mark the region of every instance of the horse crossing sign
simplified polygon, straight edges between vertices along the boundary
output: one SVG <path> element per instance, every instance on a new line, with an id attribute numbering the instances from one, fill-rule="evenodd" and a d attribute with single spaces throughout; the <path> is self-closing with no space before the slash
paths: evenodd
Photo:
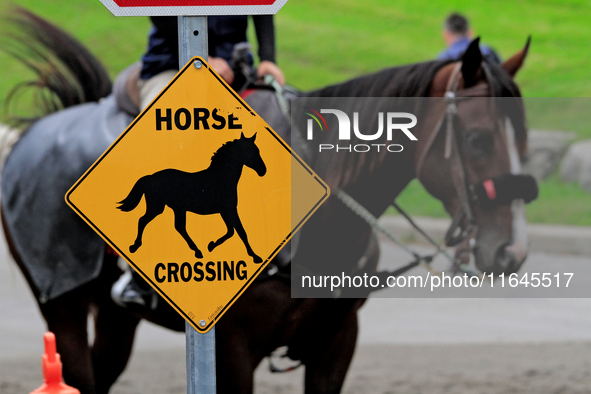
<path id="1" fill-rule="evenodd" d="M 272 129 L 200 58 L 193 58 L 67 193 L 66 202 L 199 332 L 205 333 L 213 326 L 328 195 L 328 188 Z M 291 186 L 297 181 L 297 196 Z"/>

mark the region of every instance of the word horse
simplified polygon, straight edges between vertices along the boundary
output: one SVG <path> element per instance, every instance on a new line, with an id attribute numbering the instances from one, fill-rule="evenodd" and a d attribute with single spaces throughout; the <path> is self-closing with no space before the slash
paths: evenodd
<path id="1" fill-rule="evenodd" d="M 261 177 L 266 174 L 266 166 L 255 143 L 256 133 L 247 139 L 242 132 L 240 138 L 224 144 L 213 156 L 210 166 L 202 171 L 190 173 L 174 169 L 166 169 L 140 178 L 135 184 L 127 197 L 118 203 L 120 211 L 129 212 L 135 209 L 144 195 L 146 202 L 146 213 L 138 220 L 138 233 L 135 241 L 128 250 L 134 254 L 142 244 L 142 237 L 145 227 L 168 206 L 173 210 L 175 219 L 174 227 L 195 253 L 196 258 L 202 258 L 203 254 L 189 235 L 186 229 L 186 213 L 191 212 L 201 215 L 220 214 L 227 227 L 227 233 L 214 242 L 212 241 L 207 245 L 210 252 L 233 236 L 235 229 L 243 242 L 249 254 L 258 265 L 263 260 L 252 250 L 237 211 L 238 198 L 237 187 L 244 166 L 251 168 Z"/>

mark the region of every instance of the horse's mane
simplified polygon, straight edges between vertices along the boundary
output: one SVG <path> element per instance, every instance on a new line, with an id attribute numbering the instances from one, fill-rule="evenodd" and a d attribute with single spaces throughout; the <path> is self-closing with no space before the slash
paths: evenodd
<path id="1" fill-rule="evenodd" d="M 375 73 L 305 93 L 301 96 L 310 98 L 321 97 L 333 98 L 348 97 L 384 97 L 399 98 L 399 101 L 388 103 L 396 105 L 397 111 L 416 113 L 422 109 L 414 107 L 418 101 L 403 99 L 411 97 L 428 97 L 434 77 L 441 68 L 450 63 L 450 61 L 431 61 L 386 69 Z M 310 162 L 323 179 L 332 187 L 343 187 L 372 172 L 389 154 L 384 148 L 379 153 L 361 154 L 311 154 Z M 515 97 L 519 102 L 503 106 L 500 111 L 510 117 L 513 123 L 518 145 L 525 149 L 526 133 L 525 122 L 520 91 L 512 79 L 500 65 L 490 63 L 486 60 L 489 71 L 488 75 L 491 91 L 495 97 Z M 373 107 L 360 113 L 360 125 L 372 131 L 377 130 L 377 113 L 381 109 Z M 337 133 L 320 133 L 319 143 L 338 144 Z M 394 139 L 391 143 L 397 143 Z"/>
<path id="2" fill-rule="evenodd" d="M 427 96 L 436 73 L 450 61 L 430 61 L 428 62 L 420 63 L 385 69 L 369 75 L 358 77 L 348 81 L 305 93 L 303 97 L 330 97 L 334 98 L 347 97 L 391 97 L 395 98 L 422 97 Z M 311 163 L 320 176 L 332 187 L 344 187 L 369 173 L 384 160 L 388 153 L 383 148 L 380 153 L 362 154 L 312 154 Z M 377 108 L 368 108 L 367 111 L 360 112 L 360 124 L 364 124 L 370 130 L 377 130 Z M 322 133 L 318 143 L 338 144 L 337 133 Z M 412 112 L 414 108 L 409 108 L 410 100 L 400 100 L 400 104 L 408 108 L 398 107 L 402 111 Z"/>
<path id="3" fill-rule="evenodd" d="M 422 97 L 426 96 L 430 88 L 432 80 L 439 69 L 450 62 L 448 61 L 431 61 L 385 69 L 368 75 L 355 78 L 345 82 L 329 86 L 303 94 L 307 97 Z"/>
<path id="4" fill-rule="evenodd" d="M 235 153 L 234 151 L 239 148 L 239 143 L 241 139 L 240 138 L 225 142 L 212 156 L 211 159 L 211 164 L 212 166 L 221 162 L 225 162 L 232 157 Z"/>

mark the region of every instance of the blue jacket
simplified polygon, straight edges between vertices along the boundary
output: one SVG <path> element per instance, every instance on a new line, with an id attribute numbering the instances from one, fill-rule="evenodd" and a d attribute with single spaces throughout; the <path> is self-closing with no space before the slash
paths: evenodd
<path id="1" fill-rule="evenodd" d="M 471 43 L 471 39 L 467 37 L 463 37 L 458 40 L 443 51 L 438 54 L 437 59 L 442 60 L 459 60 L 467 49 L 470 43 Z M 480 43 L 480 48 L 482 55 L 492 62 L 497 63 L 501 63 L 501 59 L 498 55 L 493 49 L 486 45 Z"/>
<path id="2" fill-rule="evenodd" d="M 143 64 L 140 76 L 143 79 L 148 79 L 166 70 L 179 70 L 177 16 L 172 17 L 151 17 L 153 27 L 150 33 L 147 50 L 142 57 Z M 220 57 L 230 61 L 234 46 L 239 43 L 247 41 L 246 31 L 247 33 L 248 16 L 244 15 L 235 16 L 208 16 L 208 37 L 209 55 L 213 57 Z M 261 61 L 268 60 L 275 63 L 275 48 L 273 15 L 258 15 L 253 17 L 259 50 L 259 57 Z"/>

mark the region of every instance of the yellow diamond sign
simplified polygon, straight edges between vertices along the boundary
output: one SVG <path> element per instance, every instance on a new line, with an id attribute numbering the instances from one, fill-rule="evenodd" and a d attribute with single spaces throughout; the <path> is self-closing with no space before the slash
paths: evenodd
<path id="1" fill-rule="evenodd" d="M 200 58 L 193 58 L 70 190 L 66 196 L 66 202 L 122 256 L 199 332 L 207 332 L 220 318 L 328 195 L 328 188 L 272 129 Z M 298 183 L 299 197 L 293 194 L 292 181 Z M 193 65 L 197 59 L 202 63 L 199 69 Z"/>

